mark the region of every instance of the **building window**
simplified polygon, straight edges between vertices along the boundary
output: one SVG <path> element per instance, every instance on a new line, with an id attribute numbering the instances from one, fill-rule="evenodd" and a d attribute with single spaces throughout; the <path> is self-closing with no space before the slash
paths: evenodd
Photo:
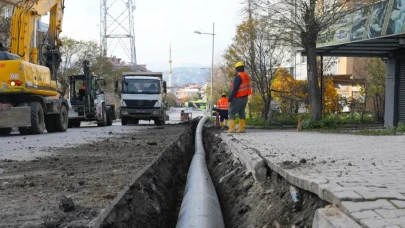
<path id="1" fill-rule="evenodd" d="M 11 16 L 11 9 L 7 7 L 5 7 L 4 10 L 4 14 L 5 18 L 10 18 Z"/>

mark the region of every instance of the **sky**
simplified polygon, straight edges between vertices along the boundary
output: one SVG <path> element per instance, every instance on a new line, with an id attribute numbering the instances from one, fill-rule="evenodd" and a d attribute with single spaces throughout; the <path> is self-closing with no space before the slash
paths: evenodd
<path id="1" fill-rule="evenodd" d="M 137 64 L 146 64 L 149 70 L 165 70 L 169 68 L 169 44 L 171 42 L 173 67 L 186 66 L 192 66 L 211 67 L 212 36 L 193 34 L 197 30 L 212 33 L 212 24 L 215 23 L 215 60 L 217 61 L 227 47 L 231 43 L 237 26 L 241 21 L 240 11 L 242 7 L 240 0 L 169 0 L 135 0 L 136 10 L 134 11 Z M 65 5 L 65 12 L 63 20 L 63 31 L 61 35 L 80 40 L 95 40 L 99 43 L 100 37 L 99 27 L 100 21 L 100 0 L 66 0 Z M 115 55 L 129 61 L 125 52 L 118 48 L 112 53 L 107 55 Z M 118 9 L 124 0 L 118 0 L 116 5 Z M 106 2 L 114 2 L 112 0 Z"/>

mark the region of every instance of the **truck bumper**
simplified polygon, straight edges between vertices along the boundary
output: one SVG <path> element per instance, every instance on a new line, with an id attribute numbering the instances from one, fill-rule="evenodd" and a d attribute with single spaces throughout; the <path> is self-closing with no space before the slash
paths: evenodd
<path id="1" fill-rule="evenodd" d="M 26 106 L 27 107 L 4 107 L 0 108 L 0 128 L 21 127 L 27 127 L 31 126 L 31 122 L 30 107 Z"/>
<path id="2" fill-rule="evenodd" d="M 124 117 L 132 118 L 145 119 L 150 119 L 163 118 L 163 110 L 161 109 L 138 109 L 124 108 L 120 108 L 120 114 L 121 118 Z"/>

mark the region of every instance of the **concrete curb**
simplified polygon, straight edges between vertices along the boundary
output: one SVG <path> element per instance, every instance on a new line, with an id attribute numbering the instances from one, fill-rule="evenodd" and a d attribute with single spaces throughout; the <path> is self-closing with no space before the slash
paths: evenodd
<path id="1" fill-rule="evenodd" d="M 231 134 L 227 134 L 225 133 L 220 135 L 222 139 L 237 158 L 252 172 L 253 176 L 256 181 L 262 181 L 266 180 L 267 172 L 267 171 L 264 160 L 257 154 L 257 152 L 246 146 L 235 139 L 234 138 Z M 240 143 L 236 146 L 235 143 Z"/>

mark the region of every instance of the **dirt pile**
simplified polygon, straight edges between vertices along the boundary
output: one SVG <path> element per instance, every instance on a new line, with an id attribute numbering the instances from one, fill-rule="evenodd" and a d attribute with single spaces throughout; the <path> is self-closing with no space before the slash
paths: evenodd
<path id="1" fill-rule="evenodd" d="M 177 217 L 170 214 L 172 202 L 177 194 L 177 177 L 188 168 L 186 164 L 192 154 L 192 134 L 190 126 L 177 126 L 171 125 L 161 129 L 149 129 L 141 132 L 137 130 L 130 134 L 111 135 L 111 138 L 70 148 L 48 149 L 55 155 L 30 161 L 0 161 L 0 203 L 0 227 L 84 227 L 100 215 L 113 199 L 117 199 L 114 210 L 124 204 L 132 205 L 131 210 L 141 217 L 149 216 L 155 216 L 152 220 L 156 226 L 150 225 L 142 225 L 138 227 L 160 227 L 160 223 L 164 220 L 170 222 Z M 105 216 L 112 225 L 117 217 L 124 221 L 129 214 L 123 213 L 113 215 L 112 210 L 110 215 Z M 132 191 L 127 196 L 120 191 L 129 185 Z M 118 201 L 120 194 L 124 195 L 124 201 Z M 66 198 L 71 198 L 72 202 L 67 203 Z M 146 220 L 137 222 L 144 224 Z"/>
<path id="2" fill-rule="evenodd" d="M 301 189 L 300 194 L 302 204 L 300 209 L 296 209 L 290 193 L 290 185 L 286 180 L 276 173 L 268 169 L 267 178 L 264 182 L 255 182 L 253 177 L 248 171 L 226 148 L 225 144 L 220 137 L 214 134 L 221 133 L 211 128 L 204 131 L 204 143 L 207 156 L 207 164 L 219 198 L 226 227 L 273 227 L 277 228 L 292 227 L 312 227 L 312 222 L 314 215 L 316 209 L 323 207 L 328 204 L 317 196 Z"/>

